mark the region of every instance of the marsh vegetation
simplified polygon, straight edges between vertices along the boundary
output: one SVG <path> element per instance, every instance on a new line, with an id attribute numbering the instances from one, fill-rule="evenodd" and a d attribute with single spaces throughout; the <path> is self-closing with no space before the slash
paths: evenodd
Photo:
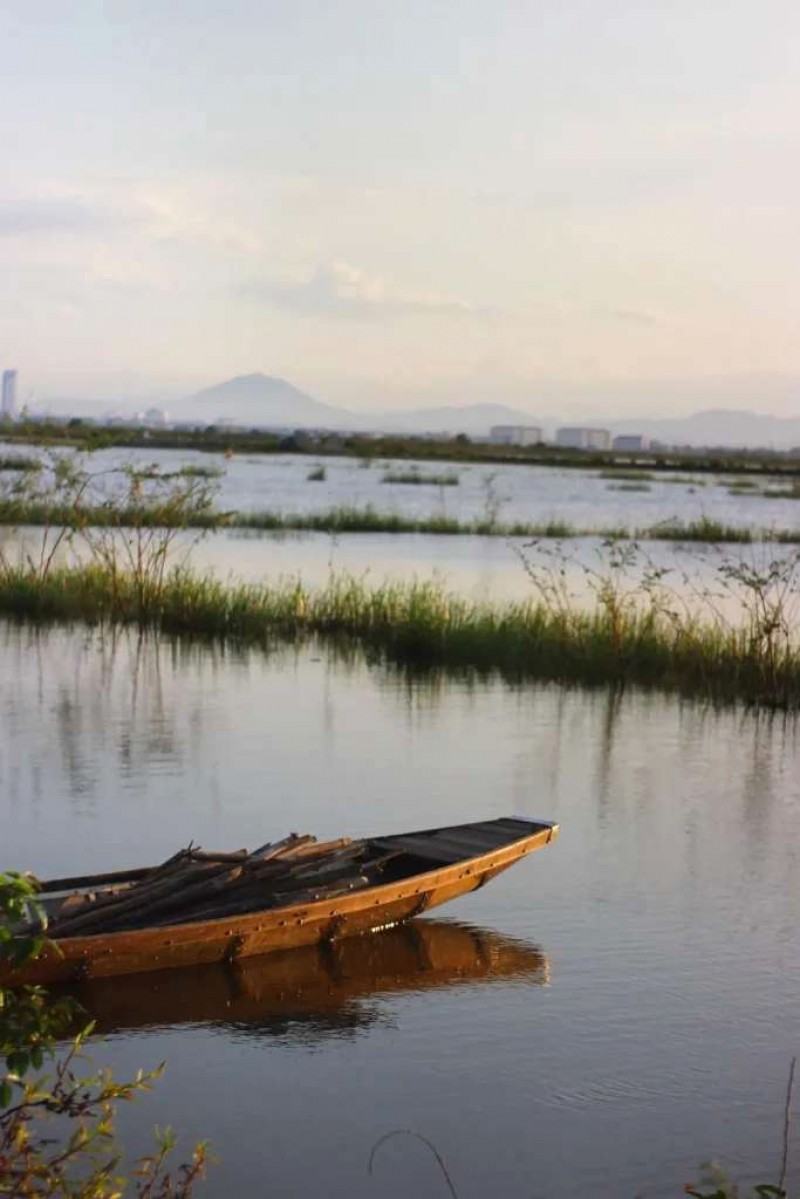
<path id="1" fill-rule="evenodd" d="M 424 472 L 413 466 L 409 471 L 390 470 L 385 472 L 382 477 L 381 482 L 385 484 L 444 486 L 457 486 L 461 479 L 456 471 L 437 472 Z"/>
<path id="2" fill-rule="evenodd" d="M 369 585 L 356 578 L 333 575 L 325 586 L 311 589 L 299 581 L 263 584 L 229 583 L 179 567 L 165 570 L 161 544 L 134 557 L 105 543 L 91 561 L 72 565 L 4 562 L 0 571 L 0 608 L 7 616 L 42 621 L 82 621 L 158 629 L 166 633 L 265 645 L 277 641 L 315 638 L 357 645 L 404 669 L 474 671 L 513 680 L 546 679 L 594 686 L 635 684 L 704 697 L 793 710 L 800 707 L 800 654 L 794 629 L 799 556 L 793 554 L 758 569 L 733 560 L 718 567 L 718 587 L 737 600 L 742 619 L 726 618 L 716 592 L 704 596 L 705 608 L 686 604 L 668 587 L 661 571 L 646 569 L 632 582 L 632 546 L 609 543 L 596 566 L 583 568 L 590 599 L 570 593 L 559 561 L 543 565 L 527 556 L 521 562 L 531 581 L 531 597 L 523 602 L 503 604 L 473 603 L 432 582 Z"/>
<path id="3" fill-rule="evenodd" d="M 800 551 L 787 551 L 748 565 L 739 557 L 720 561 L 714 583 L 688 605 L 669 584 L 668 571 L 651 566 L 638 543 L 617 530 L 605 538 L 593 563 L 581 565 L 584 585 L 581 596 L 570 591 L 562 542 L 574 532 L 558 523 L 506 527 L 506 535 L 531 538 L 517 553 L 531 587 L 529 599 L 509 604 L 474 603 L 451 593 L 439 584 L 414 582 L 369 586 L 362 580 L 332 574 L 327 584 L 315 590 L 298 581 L 262 585 L 220 581 L 172 561 L 178 534 L 211 528 L 229 518 L 214 511 L 214 481 L 203 474 L 120 468 L 109 493 L 83 463 L 61 456 L 45 472 L 21 478 L 4 502 L 18 505 L 17 520 L 40 517 L 38 548 L 16 554 L 0 550 L 0 608 L 9 615 L 41 620 L 82 620 L 154 627 L 170 633 L 257 642 L 314 637 L 355 641 L 393 663 L 416 670 L 442 668 L 494 672 L 511 679 L 539 678 L 617 686 L 630 683 L 775 707 L 800 708 L 800 657 L 795 620 Z M 342 530 L 380 528 L 449 533 L 466 530 L 445 516 L 421 521 L 341 510 L 335 515 L 309 516 L 304 527 Z M 690 526 L 660 524 L 644 535 L 665 539 L 748 542 L 749 531 L 725 528 L 705 518 Z M 501 532 L 492 510 L 469 532 Z M 727 618 L 719 596 L 735 599 L 736 619 Z M 283 518 L 244 527 L 288 527 Z"/>

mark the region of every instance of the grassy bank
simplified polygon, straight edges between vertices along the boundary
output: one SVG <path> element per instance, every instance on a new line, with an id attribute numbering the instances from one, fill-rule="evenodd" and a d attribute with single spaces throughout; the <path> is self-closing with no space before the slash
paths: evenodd
<path id="1" fill-rule="evenodd" d="M 351 578 L 333 578 L 327 586 L 313 591 L 299 583 L 278 585 L 231 584 L 177 569 L 157 581 L 98 564 L 39 573 L 28 567 L 6 567 L 0 576 L 0 613 L 25 620 L 102 622 L 143 626 L 168 633 L 265 645 L 277 640 L 318 638 L 354 644 L 382 660 L 411 670 L 448 669 L 495 673 L 508 680 L 543 679 L 592 685 L 633 683 L 698 696 L 794 710 L 800 707 L 800 655 L 787 638 L 777 639 L 774 629 L 726 627 L 717 621 L 675 615 L 658 597 L 642 592 L 643 604 L 632 603 L 629 596 L 598 589 L 596 609 L 588 611 L 536 596 L 525 602 L 502 604 L 473 603 L 426 582 L 370 588 Z"/>
<path id="2" fill-rule="evenodd" d="M 57 504 L 30 502 L 22 503 L 13 499 L 0 499 L 0 526 L 22 526 L 78 528 L 162 528 L 173 527 L 174 521 L 173 509 L 169 500 L 145 505 L 86 505 L 78 507 L 72 504 Z M 212 529 L 229 522 L 229 515 L 208 510 L 197 510 L 183 523 L 183 527 Z"/>
<path id="3" fill-rule="evenodd" d="M 530 522 L 504 523 L 486 517 L 464 522 L 441 514 L 424 517 L 412 517 L 390 512 L 381 512 L 371 506 L 359 507 L 342 506 L 315 513 L 283 513 L 266 511 L 249 513 L 237 512 L 224 520 L 227 527 L 267 531 L 311 531 L 335 533 L 355 532 L 362 533 L 420 533 L 438 535 L 472 535 L 508 537 L 513 536 L 559 538 L 577 537 L 581 534 L 566 522 L 554 520 L 540 523 Z"/>
<path id="4" fill-rule="evenodd" d="M 704 516 L 692 521 L 667 520 L 645 527 L 626 526 L 580 527 L 559 519 L 506 522 L 487 516 L 466 521 L 440 514 L 422 517 L 407 516 L 393 512 L 381 512 L 371 506 L 353 507 L 344 505 L 318 512 L 303 513 L 259 512 L 220 512 L 206 507 L 189 512 L 181 521 L 182 527 L 204 529 L 223 527 L 266 531 L 310 531 L 332 533 L 397 533 L 539 539 L 573 539 L 585 537 L 625 540 L 731 543 L 772 542 L 780 544 L 800 544 L 800 529 L 764 529 L 728 525 Z M 111 528 L 152 528 L 168 525 L 174 519 L 171 502 L 115 506 L 108 504 L 74 506 L 0 499 L 0 526 L 56 526 Z"/>

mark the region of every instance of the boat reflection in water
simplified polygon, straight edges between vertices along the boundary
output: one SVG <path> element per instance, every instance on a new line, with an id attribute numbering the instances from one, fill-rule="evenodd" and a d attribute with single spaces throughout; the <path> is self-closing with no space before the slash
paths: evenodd
<path id="1" fill-rule="evenodd" d="M 547 958 L 537 945 L 461 923 L 419 919 L 381 932 L 239 961 L 235 966 L 209 965 L 87 981 L 68 989 L 96 1023 L 96 1032 L 107 1034 L 129 1030 L 162 1030 L 169 1027 L 200 1024 L 235 1033 L 293 1034 L 302 1040 L 357 1032 L 380 1019 L 379 998 L 453 987 L 515 982 L 542 987 L 550 981 Z"/>

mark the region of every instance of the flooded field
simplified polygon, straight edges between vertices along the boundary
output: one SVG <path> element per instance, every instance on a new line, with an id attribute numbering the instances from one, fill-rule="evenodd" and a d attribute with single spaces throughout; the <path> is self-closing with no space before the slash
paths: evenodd
<path id="1" fill-rule="evenodd" d="M 241 972 L 209 971 L 87 986 L 82 997 L 100 1022 L 95 1054 L 123 1075 L 166 1059 L 169 1069 L 152 1096 L 123 1112 L 122 1132 L 131 1149 L 144 1149 L 152 1124 L 174 1123 L 183 1141 L 206 1137 L 221 1158 L 202 1194 L 436 1196 L 447 1189 L 427 1148 L 404 1135 L 383 1143 L 367 1176 L 370 1149 L 394 1129 L 414 1129 L 436 1144 L 462 1196 L 674 1196 L 710 1156 L 744 1179 L 771 1181 L 778 1171 L 787 1067 L 800 1039 L 800 873 L 800 745 L 795 723 L 697 707 L 651 695 L 432 680 L 414 685 L 401 675 L 311 649 L 263 654 L 198 648 L 131 634 L 0 626 L 0 867 L 29 868 L 42 875 L 146 863 L 194 840 L 212 848 L 254 845 L 295 828 L 322 836 L 374 834 L 516 813 L 559 820 L 561 840 L 430 920 L 321 955 L 314 952 L 248 964 Z"/>
<path id="2" fill-rule="evenodd" d="M 337 507 L 373 508 L 379 512 L 418 518 L 446 516 L 464 522 L 489 519 L 502 523 L 564 521 L 581 530 L 623 526 L 648 527 L 663 521 L 689 522 L 704 517 L 729 525 L 770 529 L 795 527 L 800 513 L 797 499 L 762 494 L 790 490 L 790 482 L 764 476 L 743 481 L 741 476 L 640 472 L 624 477 L 615 472 L 534 466 L 376 460 L 298 455 L 233 456 L 190 451 L 108 449 L 94 452 L 85 462 L 98 475 L 124 463 L 157 467 L 167 472 L 187 467 L 216 474 L 210 481 L 219 488 L 218 506 L 224 510 L 271 511 L 286 514 L 324 512 Z M 414 485 L 391 480 L 416 474 L 423 481 Z M 0 445 L 3 454 L 23 453 L 20 448 Z M 446 478 L 448 483 L 424 482 L 428 479 Z"/>

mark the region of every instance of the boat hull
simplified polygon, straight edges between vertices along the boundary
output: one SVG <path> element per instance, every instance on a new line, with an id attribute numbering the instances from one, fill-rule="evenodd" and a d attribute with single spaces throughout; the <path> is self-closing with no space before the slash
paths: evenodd
<path id="1" fill-rule="evenodd" d="M 82 937 L 63 938 L 49 943 L 35 960 L 16 970 L 0 963 L 0 985 L 43 984 L 113 976 L 241 959 L 366 933 L 407 920 L 479 888 L 524 857 L 554 840 L 558 832 L 558 825 L 536 825 L 537 831 L 496 849 L 444 866 L 439 866 L 396 882 L 382 884 L 332 899 L 263 910 L 233 917 Z"/>

